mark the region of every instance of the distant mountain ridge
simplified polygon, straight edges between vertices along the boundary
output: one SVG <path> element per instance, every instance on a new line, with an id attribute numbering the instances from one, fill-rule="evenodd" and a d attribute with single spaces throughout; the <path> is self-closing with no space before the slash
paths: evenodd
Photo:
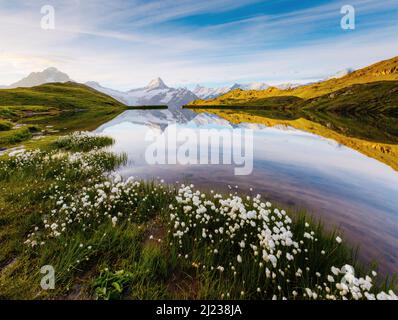
<path id="1" fill-rule="evenodd" d="M 174 88 L 167 86 L 161 78 L 157 78 L 149 82 L 147 86 L 126 91 L 120 91 L 105 87 L 94 81 L 87 82 L 86 85 L 117 100 L 122 103 L 129 106 L 156 105 L 167 105 L 172 108 L 178 108 L 183 105 L 189 104 L 194 105 L 253 105 L 269 105 L 295 102 L 297 98 L 306 100 L 318 97 L 344 88 L 356 84 L 362 84 L 375 81 L 385 81 L 398 80 L 398 57 L 377 63 L 361 70 L 346 69 L 337 73 L 324 81 L 303 85 L 287 83 L 276 86 L 270 86 L 266 83 L 258 82 L 239 84 L 217 88 L 207 88 L 199 85 L 192 91 L 185 88 Z M 48 68 L 40 72 L 33 72 L 23 79 L 8 86 L 0 88 L 33 87 L 47 83 L 60 83 L 73 82 L 69 76 L 55 68 Z M 275 97 L 288 97 L 285 99 L 275 99 Z M 272 101 L 268 104 L 270 97 Z"/>
<path id="2" fill-rule="evenodd" d="M 195 89 L 191 91 L 185 88 L 172 88 L 167 86 L 161 78 L 155 78 L 147 86 L 133 89 L 125 92 L 105 87 L 95 81 L 91 81 L 84 83 L 88 86 L 98 91 L 106 94 L 116 99 L 120 102 L 130 106 L 149 105 L 163 105 L 167 104 L 171 107 L 179 107 L 192 101 L 199 99 L 210 99 L 215 98 L 228 92 L 236 89 L 249 90 L 263 90 L 271 87 L 267 84 L 262 82 L 255 82 L 242 84 L 236 83 L 232 85 L 228 86 L 213 88 L 209 88 L 198 85 Z M 66 73 L 59 71 L 56 67 L 51 67 L 39 72 L 33 72 L 19 81 L 7 86 L 0 86 L 0 89 L 9 89 L 21 87 L 29 88 L 49 83 L 61 83 L 74 82 Z M 277 87 L 285 89 L 295 86 L 291 84 L 283 84 Z"/>
<path id="3" fill-rule="evenodd" d="M 171 108 L 174 109 L 186 104 L 199 98 L 192 92 L 185 88 L 171 88 L 166 85 L 160 77 L 150 81 L 146 87 L 134 89 L 124 92 L 107 88 L 106 88 L 95 82 L 87 82 L 86 85 L 96 90 L 106 94 L 123 103 L 129 106 L 161 105 L 167 105 Z"/>
<path id="4" fill-rule="evenodd" d="M 398 56 L 394 58 L 376 63 L 372 65 L 362 69 L 350 72 L 346 72 L 341 76 L 337 75 L 327 80 L 282 90 L 276 87 L 270 87 L 264 90 L 257 91 L 253 90 L 249 90 L 235 89 L 216 98 L 207 100 L 195 100 L 188 105 L 197 106 L 256 106 L 269 105 L 269 100 L 273 99 L 278 102 L 283 101 L 275 99 L 277 97 L 289 97 L 297 99 L 308 100 L 323 96 L 354 85 L 362 85 L 373 82 L 394 81 L 398 81 Z M 288 107 L 289 104 L 283 105 L 275 102 L 274 107 Z"/>
<path id="5" fill-rule="evenodd" d="M 26 77 L 14 83 L 9 86 L 5 86 L 2 88 L 32 87 L 40 85 L 47 83 L 64 83 L 74 81 L 66 74 L 53 67 L 51 67 L 39 72 L 32 72 Z"/>
<path id="6" fill-rule="evenodd" d="M 230 86 L 219 87 L 211 88 L 198 85 L 195 88 L 192 92 L 196 95 L 201 99 L 213 99 L 236 89 L 239 89 L 247 91 L 250 90 L 264 90 L 270 87 L 272 87 L 266 83 L 262 82 L 253 82 L 251 83 L 241 84 L 237 83 Z M 274 87 L 284 90 L 294 88 L 300 86 L 300 84 L 283 83 Z"/>

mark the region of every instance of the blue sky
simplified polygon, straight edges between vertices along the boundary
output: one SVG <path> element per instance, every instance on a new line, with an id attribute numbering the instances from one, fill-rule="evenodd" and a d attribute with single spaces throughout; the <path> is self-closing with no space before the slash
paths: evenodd
<path id="1" fill-rule="evenodd" d="M 54 66 L 68 73 L 74 80 L 82 82 L 93 80 L 110 87 L 123 90 L 143 86 L 153 78 L 160 76 L 168 85 L 192 87 L 197 84 L 216 86 L 241 82 L 263 81 L 272 84 L 288 82 L 305 82 L 321 79 L 346 68 L 357 68 L 398 55 L 398 0 L 334 0 L 241 0 L 181 0 L 177 1 L 165 0 L 111 0 L 44 0 L 0 0 L 0 72 L 2 84 L 10 84 L 30 72 Z M 356 30 L 341 30 L 341 7 L 348 4 L 356 8 Z M 43 5 L 52 5 L 55 9 L 55 30 L 43 30 L 40 26 L 41 15 L 40 10 Z"/>

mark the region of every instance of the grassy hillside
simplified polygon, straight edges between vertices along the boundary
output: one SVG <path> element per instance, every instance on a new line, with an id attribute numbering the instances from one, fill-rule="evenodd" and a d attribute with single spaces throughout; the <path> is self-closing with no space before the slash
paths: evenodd
<path id="1" fill-rule="evenodd" d="M 87 109 L 101 107 L 120 107 L 121 103 L 110 97 L 93 89 L 81 84 L 69 82 L 70 83 L 56 83 L 46 84 L 30 88 L 26 88 L 6 89 L 0 90 L 0 105 L 3 106 L 12 105 L 16 106 L 33 105 L 56 108 L 60 110 Z"/>
<path id="2" fill-rule="evenodd" d="M 94 129 L 100 124 L 109 120 L 122 111 L 126 109 L 124 105 L 114 99 L 87 86 L 75 83 L 52 83 L 30 88 L 26 88 L 6 89 L 0 90 L 0 123 L 6 123 L 0 131 L 0 147 L 20 142 L 31 138 L 34 131 L 40 130 L 46 133 L 67 132 L 75 130 L 89 130 Z"/>
<path id="3" fill-rule="evenodd" d="M 356 84 L 325 95 L 304 101 L 299 104 L 303 109 L 344 113 L 366 113 L 383 114 L 393 116 L 398 116 L 398 81 L 384 81 L 380 82 L 375 82 L 364 84 Z"/>
<path id="4" fill-rule="evenodd" d="M 344 77 L 307 85 L 296 88 L 285 90 L 281 90 L 275 87 L 271 87 L 265 90 L 258 91 L 252 90 L 246 91 L 239 89 L 231 91 L 217 98 L 209 100 L 197 100 L 188 105 L 191 106 L 257 106 L 272 107 L 276 108 L 281 107 L 296 107 L 295 103 L 291 104 L 287 101 L 279 100 L 272 100 L 277 103 L 271 105 L 264 102 L 271 98 L 280 97 L 286 97 L 307 100 L 327 95 L 342 89 L 356 85 L 354 90 L 366 90 L 370 88 L 366 86 L 362 87 L 360 86 L 378 81 L 381 84 L 375 89 L 382 89 L 383 93 L 390 88 L 388 85 L 384 88 L 384 83 L 388 81 L 398 81 L 398 57 L 395 58 L 377 63 L 366 68 L 354 72 Z M 367 100 L 365 98 L 357 103 L 371 103 L 373 99 Z M 387 93 L 394 96 L 395 91 Z M 351 97 L 357 99 L 357 95 Z M 329 99 L 333 99 L 330 95 Z"/>

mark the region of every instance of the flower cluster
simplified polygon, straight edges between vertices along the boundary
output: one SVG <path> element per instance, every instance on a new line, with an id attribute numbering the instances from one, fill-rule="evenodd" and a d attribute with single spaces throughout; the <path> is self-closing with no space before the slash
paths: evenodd
<path id="1" fill-rule="evenodd" d="M 114 143 L 113 139 L 109 137 L 103 136 L 90 132 L 81 132 L 77 131 L 65 136 L 61 137 L 55 142 L 55 146 L 60 149 L 63 149 L 73 151 L 88 151 L 105 147 L 110 145 Z"/>
<path id="2" fill-rule="evenodd" d="M 71 193 L 59 190 L 55 190 L 50 197 L 54 203 L 54 207 L 49 214 L 43 215 L 42 226 L 35 226 L 34 232 L 30 233 L 25 243 L 33 247 L 39 244 L 44 244 L 46 240 L 54 238 L 62 238 L 65 236 L 72 235 L 78 231 L 86 232 L 90 230 L 96 230 L 100 225 L 108 223 L 114 227 L 126 221 L 138 223 L 152 218 L 155 214 L 161 210 L 162 202 L 161 196 L 168 193 L 167 189 L 161 185 L 148 192 L 145 187 L 145 183 L 130 178 L 124 181 L 119 175 L 113 174 L 99 182 L 83 187 L 80 193 Z"/>
<path id="3" fill-rule="evenodd" d="M 0 178 L 5 179 L 17 173 L 22 173 L 27 171 L 34 172 L 43 177 L 57 177 L 62 180 L 71 171 L 84 175 L 91 175 L 114 169 L 113 168 L 118 164 L 125 162 L 125 155 L 115 156 L 113 153 L 95 149 L 89 152 L 85 152 L 69 153 L 55 150 L 51 151 L 42 151 L 38 150 L 32 151 L 25 151 L 6 158 L 0 161 Z"/>
<path id="4" fill-rule="evenodd" d="M 220 292 L 221 297 L 242 296 L 254 298 L 291 299 L 392 299 L 396 298 L 393 292 L 372 293 L 374 279 L 370 276 L 356 278 L 354 268 L 346 264 L 341 269 L 329 264 L 330 255 L 340 246 L 341 238 L 337 237 L 324 248 L 320 248 L 320 238 L 307 222 L 301 223 L 292 221 L 285 211 L 274 208 L 270 202 L 262 201 L 260 196 L 242 198 L 231 194 L 226 198 L 213 192 L 209 195 L 193 190 L 193 185 L 189 186 L 182 185 L 176 197 L 176 204 L 170 206 L 169 224 L 170 234 L 170 246 L 176 248 L 177 257 L 188 262 L 195 268 L 215 274 L 220 282 L 231 273 L 235 280 L 230 282 L 230 288 L 225 292 Z M 238 287 L 244 290 L 233 293 Z M 324 270 L 330 270 L 331 275 Z M 311 258 L 316 256 L 318 261 Z"/>

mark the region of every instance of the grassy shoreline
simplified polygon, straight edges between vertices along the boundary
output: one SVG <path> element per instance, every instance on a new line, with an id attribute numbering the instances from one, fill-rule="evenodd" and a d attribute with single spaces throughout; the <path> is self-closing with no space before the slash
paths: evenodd
<path id="1" fill-rule="evenodd" d="M 60 136 L 75 131 L 90 131 L 95 129 L 100 125 L 109 121 L 124 111 L 129 110 L 167 109 L 167 106 L 151 106 L 133 107 L 127 106 L 108 96 L 84 85 L 73 83 L 50 83 L 31 88 L 0 89 L 0 148 L 7 148 L 15 146 L 22 142 L 28 141 L 32 144 L 32 137 L 36 135 L 38 140 L 41 136 Z"/>
<path id="2" fill-rule="evenodd" d="M 0 167 L 0 240 L 2 244 L 0 251 L 0 298 L 7 299 L 260 299 L 383 299 L 394 298 L 394 293 L 388 292 L 394 284 L 376 285 L 375 274 L 362 268 L 356 260 L 354 251 L 342 243 L 337 234 L 325 232 L 320 224 L 315 224 L 305 215 L 296 216 L 279 209 L 259 196 L 243 197 L 200 192 L 192 186 L 183 185 L 176 189 L 161 182 L 144 182 L 131 179 L 125 180 L 110 172 L 127 159 L 97 148 L 112 144 L 112 139 L 89 134 L 75 133 L 48 145 L 46 150 L 25 152 L 13 157 L 3 158 Z M 45 291 L 40 288 L 40 267 L 52 264 L 56 273 L 56 289 Z"/>

